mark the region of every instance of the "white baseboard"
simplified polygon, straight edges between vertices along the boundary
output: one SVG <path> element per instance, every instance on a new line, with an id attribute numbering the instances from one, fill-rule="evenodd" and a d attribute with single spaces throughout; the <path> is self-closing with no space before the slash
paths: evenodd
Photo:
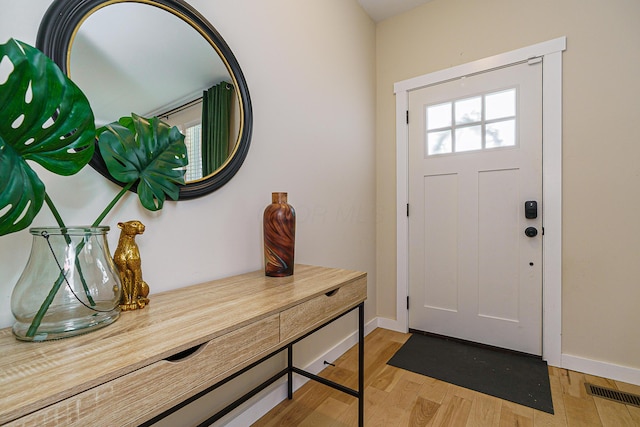
<path id="1" fill-rule="evenodd" d="M 274 385 L 268 388 L 257 396 L 257 401 L 243 405 L 237 409 L 234 413 L 230 414 L 221 420 L 217 425 L 229 427 L 244 427 L 252 424 L 276 406 L 287 398 L 287 389 L 286 378 L 283 378 Z M 307 366 L 301 369 L 303 369 L 316 375 L 325 368 L 325 360 L 331 361 L 335 360 L 356 344 L 358 341 L 358 332 L 355 331 Z M 294 375 L 293 388 L 295 391 L 310 379 L 298 375 Z M 378 327 L 378 317 L 365 324 L 365 336 Z"/>
<path id="2" fill-rule="evenodd" d="M 401 322 L 397 320 L 386 318 L 377 318 L 377 326 L 385 329 L 403 333 L 407 333 L 408 331 Z"/>
<path id="3" fill-rule="evenodd" d="M 640 385 L 640 369 L 589 359 L 567 354 L 562 354 L 562 368 L 615 380 L 637 385 Z"/>

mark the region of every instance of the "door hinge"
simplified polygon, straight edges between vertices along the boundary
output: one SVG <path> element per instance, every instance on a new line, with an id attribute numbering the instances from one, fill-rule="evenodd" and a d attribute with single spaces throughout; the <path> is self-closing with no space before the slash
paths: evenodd
<path id="1" fill-rule="evenodd" d="M 407 109 L 406 114 L 406 124 L 409 124 L 409 112 Z"/>
<path id="2" fill-rule="evenodd" d="M 409 296 L 407 296 L 407 310 L 409 310 Z"/>
<path id="3" fill-rule="evenodd" d="M 409 217 L 409 205 L 407 202 L 406 207 L 406 216 Z"/>
<path id="4" fill-rule="evenodd" d="M 545 233 L 544 227 L 542 227 L 542 235 L 546 234 Z"/>

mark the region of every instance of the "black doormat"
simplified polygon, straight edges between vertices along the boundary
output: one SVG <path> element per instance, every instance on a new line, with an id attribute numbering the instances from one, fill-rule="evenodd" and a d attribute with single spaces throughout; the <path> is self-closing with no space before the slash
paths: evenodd
<path id="1" fill-rule="evenodd" d="M 547 363 L 536 357 L 483 347 L 454 340 L 414 333 L 387 363 L 390 365 L 513 402 L 552 414 L 554 413 L 550 387 Z"/>

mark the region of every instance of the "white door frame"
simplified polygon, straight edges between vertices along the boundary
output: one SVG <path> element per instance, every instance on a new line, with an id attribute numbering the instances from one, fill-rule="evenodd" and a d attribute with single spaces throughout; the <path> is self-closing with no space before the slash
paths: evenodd
<path id="1" fill-rule="evenodd" d="M 562 53 L 566 48 L 566 36 L 505 53 L 395 83 L 396 107 L 397 255 L 397 296 L 396 321 L 385 323 L 384 327 L 404 332 L 408 332 L 408 311 L 406 305 L 408 290 L 408 218 L 406 214 L 408 199 L 408 126 L 406 122 L 408 107 L 408 96 L 410 91 L 449 80 L 506 66 L 535 57 L 543 57 L 543 222 L 544 232 L 543 247 L 543 358 L 550 365 L 561 366 L 561 309 L 562 189 Z"/>

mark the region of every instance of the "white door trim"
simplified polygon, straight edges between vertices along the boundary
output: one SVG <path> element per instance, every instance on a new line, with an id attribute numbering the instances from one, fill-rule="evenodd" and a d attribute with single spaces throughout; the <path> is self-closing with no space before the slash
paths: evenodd
<path id="1" fill-rule="evenodd" d="M 406 215 L 406 206 L 408 202 L 408 126 L 405 121 L 408 108 L 408 95 L 410 91 L 449 80 L 509 65 L 535 57 L 543 57 L 543 218 L 544 222 L 543 257 L 543 357 L 552 366 L 561 366 L 561 314 L 562 184 L 562 53 L 566 48 L 566 36 L 432 73 L 395 83 L 396 105 L 397 241 L 397 296 L 396 321 L 384 322 L 384 327 L 404 332 L 408 332 L 408 314 L 406 304 L 408 292 L 408 219 Z"/>

